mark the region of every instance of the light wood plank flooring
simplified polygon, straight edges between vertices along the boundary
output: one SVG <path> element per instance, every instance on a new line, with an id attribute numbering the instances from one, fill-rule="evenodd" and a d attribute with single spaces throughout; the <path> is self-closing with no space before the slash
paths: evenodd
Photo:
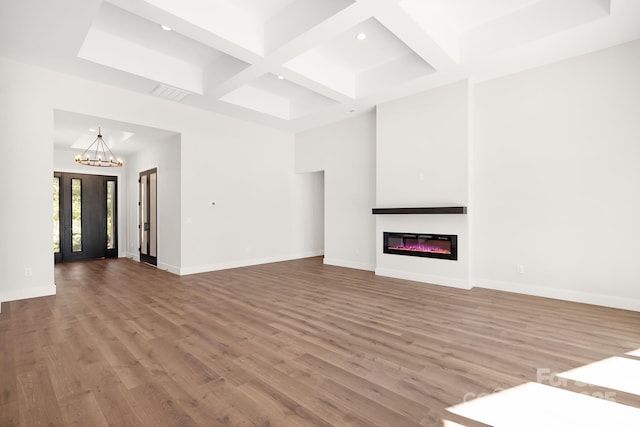
<path id="1" fill-rule="evenodd" d="M 465 425 L 483 425 L 451 416 L 445 409 L 470 397 L 537 380 L 537 368 L 560 372 L 612 356 L 640 349 L 640 313 L 479 289 L 467 291 L 373 276 L 371 272 L 324 266 L 320 257 L 181 277 L 124 259 L 71 263 L 56 266 L 57 296 L 4 303 L 0 317 L 0 426 L 56 425 L 67 426 L 440 426 L 444 417 Z M 620 395 L 627 405 L 640 406 L 636 396 Z"/>

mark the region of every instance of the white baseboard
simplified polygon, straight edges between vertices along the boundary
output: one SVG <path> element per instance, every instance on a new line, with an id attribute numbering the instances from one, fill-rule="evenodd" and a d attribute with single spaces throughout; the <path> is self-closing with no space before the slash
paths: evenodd
<path id="1" fill-rule="evenodd" d="M 452 287 L 463 289 L 471 289 L 468 279 L 459 279 L 442 276 L 438 276 L 419 273 L 415 273 L 385 268 L 376 268 L 375 273 L 376 275 L 401 279 L 414 281 L 437 285 Z"/>
<path id="2" fill-rule="evenodd" d="M 157 264 L 157 268 L 163 270 L 167 271 L 174 274 L 179 275 L 180 273 L 180 268 L 176 266 L 169 264 L 158 262 Z"/>
<path id="3" fill-rule="evenodd" d="M 513 282 L 507 282 L 484 279 L 474 279 L 475 287 L 491 289 L 516 293 L 576 302 L 603 306 L 634 311 L 640 311 L 640 299 L 626 298 L 601 294 L 532 285 Z"/>
<path id="4" fill-rule="evenodd" d="M 374 271 L 376 265 L 372 264 L 354 261 L 344 260 L 333 258 L 329 258 L 325 257 L 323 261 L 324 264 L 329 265 L 349 268 L 361 270 Z"/>
<path id="5" fill-rule="evenodd" d="M 321 250 L 302 253 L 287 255 L 269 257 L 245 259 L 205 265 L 186 267 L 180 268 L 177 274 L 182 275 L 187 275 L 242 267 L 293 260 L 318 256 L 322 256 L 325 251 Z"/>
<path id="6" fill-rule="evenodd" d="M 19 300 L 49 296 L 56 295 L 56 288 L 55 284 L 50 286 L 45 286 L 24 288 L 10 291 L 0 294 L 0 313 L 1 311 L 1 305 L 3 302 L 7 302 Z"/>

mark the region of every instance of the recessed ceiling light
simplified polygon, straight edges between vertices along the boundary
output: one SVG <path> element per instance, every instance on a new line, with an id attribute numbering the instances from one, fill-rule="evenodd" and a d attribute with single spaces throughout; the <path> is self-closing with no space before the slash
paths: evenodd
<path id="1" fill-rule="evenodd" d="M 92 128 L 89 128 L 88 131 L 91 132 L 96 132 L 96 129 Z"/>
<path id="2" fill-rule="evenodd" d="M 365 34 L 367 33 L 361 32 L 356 35 L 356 38 L 361 41 L 366 39 L 367 35 Z"/>
<path id="3" fill-rule="evenodd" d="M 277 75 L 277 78 L 281 80 L 285 79 L 283 78 L 285 77 L 281 75 Z"/>
<path id="4" fill-rule="evenodd" d="M 172 28 L 166 25 L 161 25 L 162 30 L 167 31 L 172 31 Z"/>

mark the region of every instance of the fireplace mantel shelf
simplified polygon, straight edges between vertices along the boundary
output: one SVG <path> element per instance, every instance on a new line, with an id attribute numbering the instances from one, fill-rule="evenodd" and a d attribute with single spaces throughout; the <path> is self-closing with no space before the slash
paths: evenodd
<path id="1" fill-rule="evenodd" d="M 390 208 L 372 208 L 372 214 L 376 215 L 387 214 L 467 214 L 467 206 L 457 206 L 455 207 L 412 207 Z"/>

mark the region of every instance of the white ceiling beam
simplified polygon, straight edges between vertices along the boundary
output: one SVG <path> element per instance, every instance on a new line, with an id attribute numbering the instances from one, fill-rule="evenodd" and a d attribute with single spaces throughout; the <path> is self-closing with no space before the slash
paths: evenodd
<path id="1" fill-rule="evenodd" d="M 364 7 L 359 3 L 355 3 L 350 6 L 340 11 L 334 15 L 292 38 L 288 41 L 281 44 L 280 47 L 269 53 L 267 57 L 273 62 L 282 64 L 290 60 L 307 51 L 311 50 L 321 44 L 336 37 L 354 27 L 372 16 L 372 11 L 368 8 Z"/>
<path id="2" fill-rule="evenodd" d="M 370 10 L 359 3 L 354 3 L 345 8 L 309 29 L 296 35 L 291 39 L 283 42 L 278 48 L 266 54 L 264 58 L 252 58 L 252 64 L 246 69 L 224 82 L 208 90 L 208 95 L 220 97 L 248 83 L 266 73 L 270 72 L 277 75 L 282 75 L 289 80 L 328 98 L 341 103 L 352 101 L 352 98 L 334 89 L 283 66 L 287 62 L 306 52 L 310 51 L 320 44 L 341 34 L 372 16 Z"/>
<path id="3" fill-rule="evenodd" d="M 456 61 L 447 54 L 445 50 L 424 31 L 417 22 L 408 15 L 398 6 L 397 1 L 377 0 L 365 0 L 370 10 L 373 12 L 373 16 L 398 38 L 438 72 L 450 69 L 456 66 Z"/>
<path id="4" fill-rule="evenodd" d="M 297 0 L 286 7 L 277 14 L 269 19 L 264 26 L 264 34 L 265 56 L 294 39 L 346 9 L 361 9 L 359 6 L 355 5 L 353 0 Z"/>
<path id="5" fill-rule="evenodd" d="M 259 63 L 251 65 L 218 84 L 207 89 L 206 96 L 214 98 L 220 98 L 237 89 L 250 83 L 266 73 L 270 72 L 270 69 L 264 61 L 257 62 Z"/>

